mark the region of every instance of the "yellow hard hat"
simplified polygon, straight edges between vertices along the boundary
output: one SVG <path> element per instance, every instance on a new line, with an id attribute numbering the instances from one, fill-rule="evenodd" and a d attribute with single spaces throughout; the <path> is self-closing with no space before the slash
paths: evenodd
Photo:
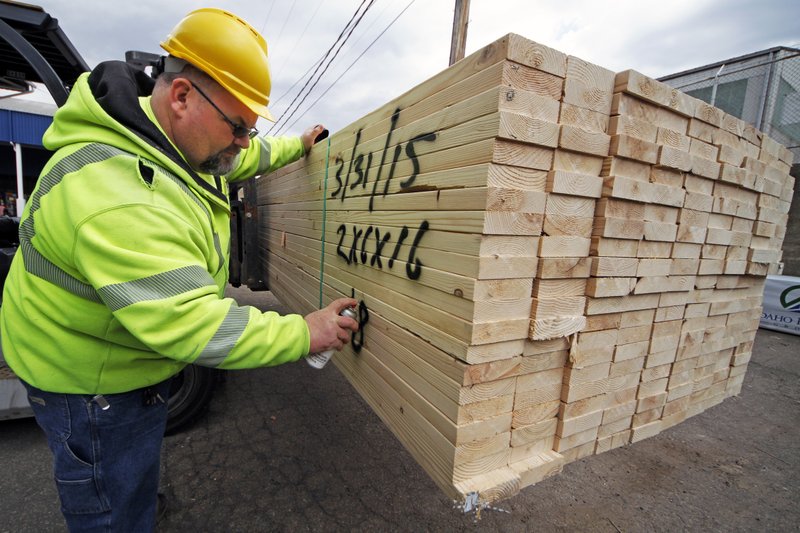
<path id="1" fill-rule="evenodd" d="M 274 122 L 268 109 L 271 81 L 266 42 L 259 32 L 242 19 L 227 11 L 215 8 L 203 8 L 191 12 L 180 21 L 160 45 L 170 54 L 190 63 L 210 76 L 241 102 L 258 115 Z"/>

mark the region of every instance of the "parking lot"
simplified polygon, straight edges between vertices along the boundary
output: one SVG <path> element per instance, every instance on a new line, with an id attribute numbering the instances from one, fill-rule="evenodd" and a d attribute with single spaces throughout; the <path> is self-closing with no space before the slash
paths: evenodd
<path id="1" fill-rule="evenodd" d="M 204 418 L 187 431 L 167 438 L 164 443 L 162 488 L 171 503 L 159 532 L 358 531 L 726 531 L 797 531 L 800 517 L 797 501 L 800 485 L 800 386 L 800 337 L 760 329 L 741 394 L 646 441 L 571 463 L 560 474 L 531 487 L 477 516 L 460 512 L 422 470 L 332 364 L 318 372 L 304 364 L 230 373 Z M 0 422 L 0 458 L 3 493 L 0 503 L 0 532 L 47 532 L 64 530 L 50 471 L 50 455 L 33 419 Z M 254 293 L 242 289 L 230 291 L 240 302 L 282 310 L 269 293 Z"/>

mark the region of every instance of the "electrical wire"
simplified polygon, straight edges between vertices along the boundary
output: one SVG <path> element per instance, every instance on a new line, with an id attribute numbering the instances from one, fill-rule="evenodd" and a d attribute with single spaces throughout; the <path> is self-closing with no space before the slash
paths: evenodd
<path id="1" fill-rule="evenodd" d="M 278 1 L 279 0 L 273 0 L 263 22 L 260 33 L 263 35 L 265 34 L 266 26 L 270 18 L 271 13 L 275 5 Z"/>
<path id="2" fill-rule="evenodd" d="M 374 19 L 370 23 L 364 30 L 358 38 L 352 44 L 349 51 L 354 49 L 369 35 L 371 30 L 374 28 L 378 21 L 383 19 L 383 16 L 386 12 L 397 1 L 395 0 L 390 3 L 385 3 L 383 7 L 379 13 L 375 15 Z"/>
<path id="3" fill-rule="evenodd" d="M 349 39 L 358 25 L 363 19 L 367 12 L 374 3 L 375 0 L 370 0 L 370 2 L 351 28 L 345 39 L 340 43 L 333 56 L 323 69 L 311 87 L 306 93 L 289 116 L 285 121 L 283 127 L 279 131 L 285 130 L 286 124 L 300 108 L 307 98 L 308 98 L 333 62 L 336 58 L 344 45 Z"/>
<path id="4" fill-rule="evenodd" d="M 309 27 L 315 18 L 324 0 L 319 0 L 315 9 L 302 31 L 295 41 L 295 42 L 291 49 L 288 53 L 284 55 L 284 58 L 281 64 L 276 71 L 281 72 L 286 63 L 294 54 L 294 52 L 302 39 L 305 35 Z"/>
<path id="5" fill-rule="evenodd" d="M 367 0 L 362 0 L 361 4 L 359 5 L 354 13 L 334 42 L 328 49 L 318 63 L 314 71 L 297 94 L 292 101 L 266 133 L 269 134 L 277 127 L 279 127 L 280 122 L 286 114 L 292 107 L 300 96 L 305 90 L 308 85 L 317 74 L 317 73 L 333 50 L 340 42 L 345 34 L 354 22 L 363 6 Z"/>
<path id="6" fill-rule="evenodd" d="M 270 105 L 275 105 L 291 92 L 293 88 L 299 84 L 309 73 L 313 69 L 322 62 L 323 58 L 320 58 L 307 69 L 306 72 L 301 75 L 282 95 L 275 99 L 270 101 Z"/>
<path id="7" fill-rule="evenodd" d="M 298 93 L 286 109 L 267 132 L 267 134 L 271 133 L 279 124 L 285 115 L 289 111 L 317 74 L 320 68 L 333 50 L 338 44 L 338 47 L 334 55 L 324 68 L 323 72 L 319 75 L 314 83 L 314 87 L 336 56 L 336 55 L 352 33 L 352 32 L 372 5 L 375 0 L 371 0 L 363 12 L 359 15 L 361 9 L 368 0 L 363 0 L 353 15 L 337 38 L 333 45 L 324 54 L 323 59 Z M 351 30 L 343 40 L 341 39 L 349 29 Z M 287 121 L 292 117 L 296 109 L 290 115 Z M 307 97 L 307 93 L 303 100 Z M 302 100 L 298 106 L 302 104 Z"/>
<path id="8" fill-rule="evenodd" d="M 281 96 L 271 101 L 272 106 L 276 104 L 283 99 L 286 95 L 290 93 L 294 87 L 298 84 L 314 69 L 322 63 L 350 25 L 355 17 L 355 13 L 348 22 L 343 30 L 337 38 L 333 45 L 302 74 Z M 362 5 L 356 10 L 356 14 L 360 8 L 364 4 L 366 0 L 362 0 Z"/>
<path id="9" fill-rule="evenodd" d="M 326 95 L 341 79 L 361 58 L 386 32 L 411 6 L 417 0 L 411 0 L 406 6 L 381 32 L 342 73 L 331 85 L 327 87 L 325 91 L 299 116 L 289 125 L 287 129 L 291 128 Z"/>
<path id="10" fill-rule="evenodd" d="M 279 42 L 287 23 L 290 18 L 296 4 L 297 0 L 293 0 L 292 4 L 288 12 L 286 17 L 283 22 L 280 29 L 276 42 Z"/>

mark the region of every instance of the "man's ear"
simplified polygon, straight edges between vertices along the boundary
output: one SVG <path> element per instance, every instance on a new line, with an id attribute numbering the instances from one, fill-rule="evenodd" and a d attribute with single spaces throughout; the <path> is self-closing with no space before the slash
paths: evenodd
<path id="1" fill-rule="evenodd" d="M 186 113 L 188 106 L 188 94 L 191 89 L 191 83 L 185 78 L 176 78 L 171 82 L 169 94 L 170 96 L 170 105 L 173 110 L 173 112 L 180 116 Z"/>

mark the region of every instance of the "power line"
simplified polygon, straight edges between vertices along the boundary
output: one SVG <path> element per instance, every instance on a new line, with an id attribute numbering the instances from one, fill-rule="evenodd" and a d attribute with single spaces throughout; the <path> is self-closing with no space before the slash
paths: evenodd
<path id="1" fill-rule="evenodd" d="M 313 102 L 311 104 L 288 128 L 292 127 L 326 95 L 333 87 L 361 58 L 383 35 L 413 4 L 417 0 L 411 0 L 406 6 L 381 32 L 347 68 L 328 88 Z"/>
<path id="2" fill-rule="evenodd" d="M 324 58 L 320 58 L 307 69 L 306 72 L 301 75 L 282 95 L 275 99 L 270 101 L 273 106 L 279 102 L 287 95 L 291 92 L 293 88 L 299 84 L 309 73 L 313 69 L 320 64 L 323 59 Z"/>
<path id="3" fill-rule="evenodd" d="M 369 33 L 372 28 L 376 25 L 378 21 L 382 19 L 384 14 L 391 6 L 394 2 L 394 1 L 390 4 L 385 4 L 381 10 L 373 19 L 368 26 L 364 30 L 358 38 L 351 44 L 350 50 L 355 49 L 358 45 Z"/>
<path id="4" fill-rule="evenodd" d="M 296 4 L 297 0 L 293 0 L 292 4 L 287 14 L 287 15 L 282 24 L 276 41 L 280 41 L 282 34 L 285 28 L 287 23 L 290 18 Z"/>
<path id="5" fill-rule="evenodd" d="M 286 109 L 267 132 L 268 134 L 279 125 L 280 122 L 289 111 L 317 74 L 320 68 L 336 46 L 339 46 L 333 58 L 328 62 L 323 71 L 314 83 L 314 87 L 319 79 L 327 68 L 331 61 L 335 59 L 336 55 L 358 24 L 374 2 L 374 0 L 371 0 L 359 17 L 359 13 L 367 0 L 362 0 L 362 2 L 337 38 L 333 45 L 328 49 L 324 55 L 322 60 L 301 89 Z M 342 42 L 342 38 L 350 27 L 350 31 Z M 297 107 L 286 120 L 288 121 L 297 109 Z"/>
<path id="6" fill-rule="evenodd" d="M 266 26 L 269 20 L 272 11 L 274 7 L 278 0 L 273 0 L 263 22 L 260 33 L 263 35 L 265 34 Z"/>
<path id="7" fill-rule="evenodd" d="M 283 127 L 285 129 L 286 124 L 300 108 L 313 91 L 319 82 L 338 55 L 344 45 L 349 39 L 356 28 L 373 4 L 375 0 L 370 0 L 370 2 L 351 28 L 345 39 L 340 43 L 333 56 L 324 67 L 322 72 L 317 77 L 312 86 L 308 90 L 301 100 L 297 105 L 294 110 L 286 120 Z"/>
<path id="8" fill-rule="evenodd" d="M 295 41 L 295 42 L 288 54 L 285 54 L 283 61 L 276 71 L 281 72 L 289 58 L 293 56 L 296 49 L 299 43 L 305 35 L 309 27 L 315 18 L 324 0 L 319 0 L 315 9 L 302 31 Z"/>
<path id="9" fill-rule="evenodd" d="M 269 134 L 274 129 L 279 126 L 280 123 L 295 103 L 300 97 L 317 74 L 317 73 L 333 50 L 338 45 L 337 53 L 346 40 L 342 42 L 342 39 L 346 32 L 350 29 L 350 34 L 346 35 L 348 39 L 352 31 L 361 19 L 359 17 L 357 22 L 353 23 L 359 15 L 360 10 L 363 7 L 367 0 L 362 0 L 361 4 L 358 7 L 337 38 L 325 53 L 312 74 L 306 81 L 304 85 L 281 115 L 267 132 Z M 374 0 L 370 0 L 370 3 L 365 10 L 364 13 L 368 10 Z M 296 110 L 296 107 L 294 112 L 292 110 L 292 116 Z M 317 80 L 321 77 L 321 73 L 317 79 Z M 329 64 L 332 59 L 327 63 Z M 362 13 L 361 17 L 363 17 Z M 327 69 L 326 65 L 325 69 Z"/>

